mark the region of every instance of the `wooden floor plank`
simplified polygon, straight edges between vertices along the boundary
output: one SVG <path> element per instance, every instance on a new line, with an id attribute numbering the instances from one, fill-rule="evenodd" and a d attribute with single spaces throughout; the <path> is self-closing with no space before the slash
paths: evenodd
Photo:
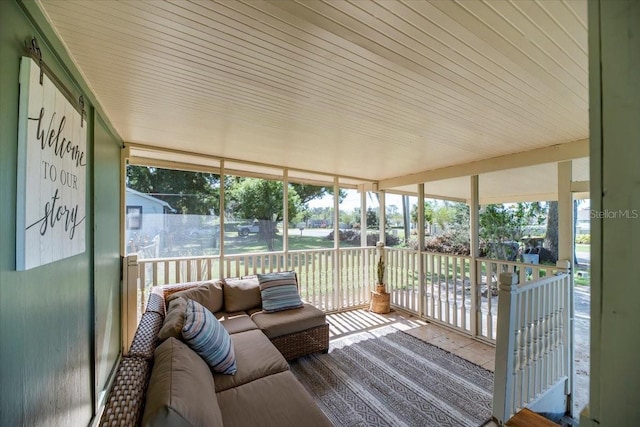
<path id="1" fill-rule="evenodd" d="M 506 426 L 513 427 L 558 427 L 559 425 L 553 422 L 530 410 L 525 408 L 519 412 L 506 423 Z"/>

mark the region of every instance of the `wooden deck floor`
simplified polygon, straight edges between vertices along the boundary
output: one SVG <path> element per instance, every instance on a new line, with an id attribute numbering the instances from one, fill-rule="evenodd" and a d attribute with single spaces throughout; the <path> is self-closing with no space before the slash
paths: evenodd
<path id="1" fill-rule="evenodd" d="M 358 309 L 339 313 L 334 313 L 327 316 L 330 327 L 330 339 L 336 339 L 348 335 L 387 326 L 391 326 L 408 333 L 429 343 L 459 356 L 494 372 L 495 356 L 495 348 L 491 346 L 450 330 L 408 315 L 398 311 L 393 311 L 388 314 L 376 314 L 364 309 Z"/>

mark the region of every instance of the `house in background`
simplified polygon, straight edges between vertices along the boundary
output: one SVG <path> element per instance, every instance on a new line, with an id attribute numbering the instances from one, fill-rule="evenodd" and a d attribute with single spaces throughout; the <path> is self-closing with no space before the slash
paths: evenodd
<path id="1" fill-rule="evenodd" d="M 577 214 L 576 229 L 576 234 L 590 234 L 590 229 L 591 229 L 590 225 L 592 212 L 591 209 L 579 209 Z"/>
<path id="2" fill-rule="evenodd" d="M 176 210 L 163 200 L 154 197 L 126 187 L 125 190 L 125 240 L 127 243 L 127 252 L 137 252 L 144 246 L 154 244 L 159 249 L 153 252 L 159 252 L 160 247 L 159 242 L 160 236 L 167 231 L 168 227 L 167 218 L 166 214 L 175 214 Z"/>

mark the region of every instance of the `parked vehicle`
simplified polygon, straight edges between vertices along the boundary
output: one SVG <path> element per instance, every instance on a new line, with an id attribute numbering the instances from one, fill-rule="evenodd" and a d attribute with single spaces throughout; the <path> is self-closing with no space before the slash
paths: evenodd
<path id="1" fill-rule="evenodd" d="M 237 226 L 238 234 L 240 236 L 246 236 L 250 234 L 259 234 L 261 231 L 260 225 L 260 221 L 254 220 L 252 224 L 242 224 Z M 278 229 L 274 227 L 273 233 L 277 233 Z"/>
<path id="2" fill-rule="evenodd" d="M 252 224 L 242 224 L 238 226 L 238 235 L 241 236 L 246 236 L 250 234 L 256 234 L 260 232 L 260 226 L 259 221 L 255 220 Z"/>

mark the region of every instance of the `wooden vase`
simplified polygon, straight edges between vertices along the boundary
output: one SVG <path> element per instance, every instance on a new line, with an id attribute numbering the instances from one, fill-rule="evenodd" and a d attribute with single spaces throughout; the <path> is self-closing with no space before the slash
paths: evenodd
<path id="1" fill-rule="evenodd" d="M 384 284 L 377 284 L 376 287 L 376 292 L 381 294 L 386 293 L 386 285 Z"/>

